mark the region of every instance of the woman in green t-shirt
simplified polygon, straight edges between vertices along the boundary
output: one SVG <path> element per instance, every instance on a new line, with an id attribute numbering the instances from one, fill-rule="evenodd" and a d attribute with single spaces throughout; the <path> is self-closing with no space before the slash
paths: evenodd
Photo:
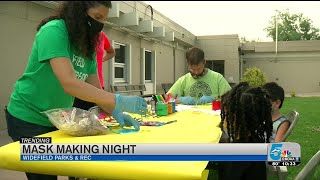
<path id="1" fill-rule="evenodd" d="M 87 101 L 95 103 L 105 111 L 113 116 L 118 121 L 121 126 L 133 126 L 139 130 L 139 123 L 131 117 L 123 112 L 127 112 L 140 114 L 144 114 L 148 108 L 146 102 L 143 98 L 136 96 L 125 96 L 109 93 L 101 89 L 96 69 L 95 50 L 99 35 L 108 16 L 109 10 L 111 7 L 111 1 L 66 1 L 62 3 L 57 15 L 46 18 L 39 24 L 32 48 L 25 71 L 15 84 L 6 112 L 6 116 L 8 127 L 8 134 L 14 141 L 18 141 L 21 136 L 28 137 L 35 136 L 56 130 L 54 126 L 42 112 L 51 109 L 73 107 L 74 97 Z M 28 179 L 57 179 L 57 176 L 51 176 L 27 173 Z"/>

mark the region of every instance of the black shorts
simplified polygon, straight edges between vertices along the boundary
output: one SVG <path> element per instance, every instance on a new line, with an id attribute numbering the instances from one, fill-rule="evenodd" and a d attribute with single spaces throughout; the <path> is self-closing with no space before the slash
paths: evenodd
<path id="1" fill-rule="evenodd" d="M 219 168 L 218 166 L 219 176 L 219 180 L 251 180 L 255 179 L 260 180 L 267 180 L 267 176 L 266 163 L 264 162 L 219 162 Z"/>
<path id="2" fill-rule="evenodd" d="M 97 105 L 94 103 L 81 100 L 82 99 L 75 98 L 74 102 L 73 107 L 79 108 L 84 110 L 88 110 L 92 107 Z"/>
<path id="3" fill-rule="evenodd" d="M 79 99 L 75 97 L 75 98 L 74 102 L 73 107 L 79 108 L 84 110 L 88 110 L 92 107 L 96 106 L 96 104 L 91 102 L 89 102 Z M 103 90 L 105 89 L 103 88 L 102 88 Z"/>
<path id="4" fill-rule="evenodd" d="M 50 132 L 58 130 L 56 127 L 48 127 L 35 124 L 24 121 L 12 115 L 5 108 L 5 114 L 9 136 L 11 137 L 13 141 L 19 141 L 20 137 L 32 137 Z M 43 180 L 41 179 L 48 180 L 57 180 L 57 176 L 56 175 L 52 175 L 40 174 L 26 172 L 26 177 L 27 175 L 28 180 Z"/>

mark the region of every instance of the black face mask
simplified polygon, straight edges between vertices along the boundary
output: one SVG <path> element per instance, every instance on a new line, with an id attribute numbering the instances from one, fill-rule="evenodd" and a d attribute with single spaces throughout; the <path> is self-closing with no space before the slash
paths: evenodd
<path id="1" fill-rule="evenodd" d="M 104 26 L 104 24 L 94 19 L 89 16 L 87 16 L 88 18 L 88 22 L 89 30 L 90 34 L 94 35 L 100 33 L 102 30 Z"/>

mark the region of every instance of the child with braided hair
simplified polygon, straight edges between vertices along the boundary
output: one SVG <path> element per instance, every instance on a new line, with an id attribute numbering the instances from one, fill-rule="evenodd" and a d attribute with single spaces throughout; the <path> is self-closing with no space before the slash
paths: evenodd
<path id="1" fill-rule="evenodd" d="M 231 90 L 222 96 L 221 122 L 220 127 L 227 135 L 227 139 L 229 143 L 269 143 L 269 139 L 272 134 L 271 104 L 271 101 L 266 91 L 259 87 L 250 87 L 247 82 L 241 82 Z M 219 180 L 233 180 L 258 179 L 260 180 L 267 179 L 265 162 L 219 162 Z"/>

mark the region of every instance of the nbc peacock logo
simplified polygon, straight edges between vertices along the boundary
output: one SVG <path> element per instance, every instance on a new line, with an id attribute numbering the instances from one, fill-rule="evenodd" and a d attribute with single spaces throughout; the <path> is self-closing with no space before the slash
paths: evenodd
<path id="1" fill-rule="evenodd" d="M 292 156 L 292 152 L 288 150 L 283 150 L 281 154 L 281 158 L 291 158 Z"/>
<path id="2" fill-rule="evenodd" d="M 299 144 L 286 142 L 287 143 L 273 143 L 268 145 L 268 153 L 269 151 L 268 161 L 273 162 L 280 162 L 278 161 L 287 162 L 300 162 L 300 156 L 301 154 L 300 149 L 301 149 Z"/>

